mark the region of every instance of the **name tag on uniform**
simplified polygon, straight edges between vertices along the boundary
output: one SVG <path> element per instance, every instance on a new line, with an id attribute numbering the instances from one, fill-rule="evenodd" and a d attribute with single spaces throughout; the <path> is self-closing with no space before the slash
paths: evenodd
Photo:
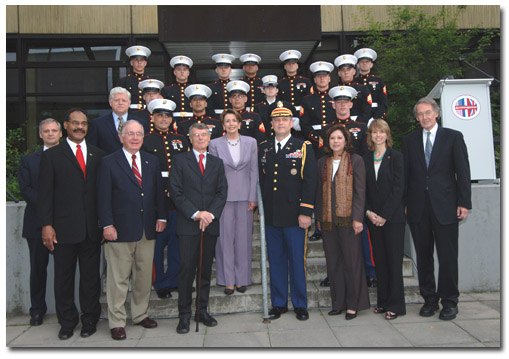
<path id="1" fill-rule="evenodd" d="M 161 171 L 162 178 L 163 177 L 169 177 L 169 172 L 167 171 Z"/>

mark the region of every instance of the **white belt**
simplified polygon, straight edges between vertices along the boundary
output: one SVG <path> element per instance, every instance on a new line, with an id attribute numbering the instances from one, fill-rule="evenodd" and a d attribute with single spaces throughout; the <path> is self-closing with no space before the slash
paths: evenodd
<path id="1" fill-rule="evenodd" d="M 185 117 L 192 116 L 192 113 L 190 112 L 183 111 L 181 112 L 175 112 L 173 113 L 173 117 Z"/>
<path id="2" fill-rule="evenodd" d="M 358 116 L 350 116 L 351 119 L 355 121 L 356 120 Z"/>
<path id="3" fill-rule="evenodd" d="M 301 106 L 294 106 L 297 111 L 300 111 L 301 110 Z"/>
<path id="4" fill-rule="evenodd" d="M 311 127 L 315 130 L 321 130 L 322 129 L 322 125 L 314 125 Z"/>
<path id="5" fill-rule="evenodd" d="M 372 107 L 378 107 L 378 103 L 372 103 Z"/>
<path id="6" fill-rule="evenodd" d="M 132 104 L 128 107 L 131 109 L 144 109 L 144 105 L 138 104 Z"/>
<path id="7" fill-rule="evenodd" d="M 217 114 L 221 114 L 224 110 L 225 109 L 216 109 L 213 111 Z"/>
<path id="8" fill-rule="evenodd" d="M 167 171 L 161 171 L 161 176 L 164 177 L 169 177 L 169 172 Z"/>

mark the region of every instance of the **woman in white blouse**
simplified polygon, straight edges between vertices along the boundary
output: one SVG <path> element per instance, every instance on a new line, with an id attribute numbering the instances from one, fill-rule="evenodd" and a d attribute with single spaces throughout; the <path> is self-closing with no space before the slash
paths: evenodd
<path id="1" fill-rule="evenodd" d="M 224 294 L 229 295 L 234 294 L 234 287 L 239 293 L 244 293 L 251 282 L 252 240 L 253 212 L 257 205 L 256 187 L 258 178 L 257 144 L 256 139 L 238 134 L 242 124 L 241 114 L 233 109 L 227 109 L 219 116 L 225 131 L 225 135 L 210 142 L 208 152 L 222 159 L 228 183 L 228 192 L 227 201 L 220 218 L 220 235 L 217 240 L 215 257 L 216 261 L 216 283 L 221 286 L 225 286 Z"/>
<path id="2" fill-rule="evenodd" d="M 363 225 L 365 198 L 365 167 L 361 157 L 354 153 L 353 141 L 348 130 L 341 124 L 335 124 L 327 130 L 326 135 L 325 148 L 326 156 L 321 157 L 318 161 L 319 178 L 315 206 L 315 214 L 319 228 L 322 234 L 324 251 L 326 257 L 327 271 L 330 282 L 330 288 L 332 303 L 332 310 L 327 314 L 331 315 L 338 315 L 345 311 L 345 319 L 350 320 L 356 318 L 358 311 L 370 308 L 369 297 L 365 274 L 362 252 L 362 241 L 360 233 L 363 229 Z"/>
<path id="3" fill-rule="evenodd" d="M 402 270 L 405 224 L 406 219 L 403 204 L 404 182 L 404 159 L 401 153 L 391 148 L 392 144 L 391 132 L 387 122 L 381 119 L 371 121 L 368 131 L 368 147 L 370 151 L 364 157 L 366 172 L 366 213 L 369 232 L 372 244 L 377 278 L 377 306 L 373 312 L 378 313 L 385 313 L 385 319 L 390 320 L 406 313 Z"/>

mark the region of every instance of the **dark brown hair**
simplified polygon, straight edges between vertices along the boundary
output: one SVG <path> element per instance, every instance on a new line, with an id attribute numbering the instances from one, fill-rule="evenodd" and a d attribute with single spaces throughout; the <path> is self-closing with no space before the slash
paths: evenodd
<path id="1" fill-rule="evenodd" d="M 329 142 L 330 136 L 331 138 L 332 133 L 338 130 L 342 133 L 346 141 L 344 150 L 348 152 L 349 153 L 354 153 L 354 148 L 351 137 L 350 133 L 346 128 L 344 125 L 337 123 L 339 124 L 335 124 L 326 131 L 326 134 L 325 147 L 324 151 L 328 156 L 332 156 L 333 152 L 330 147 Z"/>
<path id="2" fill-rule="evenodd" d="M 239 123 L 242 123 L 242 118 L 239 112 L 233 109 L 229 108 L 227 108 L 221 113 L 220 118 L 221 124 L 224 125 L 224 119 L 227 114 L 233 114 L 236 118 Z"/>

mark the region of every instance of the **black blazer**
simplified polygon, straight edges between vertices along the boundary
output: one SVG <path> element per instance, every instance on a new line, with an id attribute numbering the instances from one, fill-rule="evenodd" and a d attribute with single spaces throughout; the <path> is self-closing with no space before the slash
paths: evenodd
<path id="1" fill-rule="evenodd" d="M 191 151 L 179 154 L 174 157 L 173 165 L 169 177 L 169 183 L 170 195 L 179 213 L 177 217 L 177 235 L 183 235 L 192 236 L 200 234 L 199 221 L 195 221 L 190 217 L 198 211 L 206 210 L 214 215 L 215 219 L 206 229 L 206 233 L 213 236 L 219 236 L 219 220 L 227 198 L 228 186 L 223 163 L 221 159 L 207 153 L 205 171 L 203 176 L 193 151 Z"/>
<path id="2" fill-rule="evenodd" d="M 122 148 L 117 129 L 113 118 L 113 114 L 111 112 L 110 114 L 96 118 L 91 121 L 87 136 L 87 142 L 103 150 L 108 154 L 112 153 Z M 139 121 L 143 126 L 145 134 L 150 133 L 150 126 L 149 122 L 141 118 L 134 116 L 127 112 L 127 118 L 123 121 L 134 120 Z"/>
<path id="3" fill-rule="evenodd" d="M 22 237 L 29 239 L 36 238 L 41 239 L 41 227 L 38 226 L 37 215 L 38 185 L 38 180 L 41 157 L 43 151 L 40 150 L 21 157 L 20 166 L 18 170 L 18 180 L 20 192 L 26 203 L 24 215 Z"/>
<path id="4" fill-rule="evenodd" d="M 104 157 L 101 162 L 97 181 L 98 191 L 98 209 L 101 228 L 112 225 L 117 229 L 118 242 L 134 242 L 142 239 L 143 231 L 148 240 L 156 239 L 156 219 L 167 219 L 167 214 L 163 194 L 164 192 L 159 161 L 155 156 L 144 151 L 140 151 L 142 186 L 140 186 L 134 175 L 133 171 L 122 149 Z"/>
<path id="5" fill-rule="evenodd" d="M 375 175 L 373 156 L 373 152 L 369 152 L 363 156 L 366 170 L 366 210 L 372 211 L 387 220 L 396 223 L 404 223 L 406 219 L 405 216 L 403 202 L 403 196 L 405 183 L 404 178 L 404 161 L 402 153 L 387 147 L 387 150 L 380 165 L 377 178 Z"/>
<path id="6" fill-rule="evenodd" d="M 86 180 L 74 153 L 65 139 L 62 143 L 43 152 L 40 165 L 39 180 L 38 217 L 40 226 L 52 225 L 56 232 L 56 240 L 60 243 L 76 244 L 86 239 L 86 234 L 92 240 L 100 240 L 101 236 L 98 225 L 96 181 L 98 165 L 105 152 L 87 142 Z"/>
<path id="7" fill-rule="evenodd" d="M 428 188 L 431 204 L 439 222 L 443 225 L 457 223 L 457 207 L 461 206 L 471 210 L 471 180 L 467 149 L 461 132 L 439 126 L 436 135 L 428 168 L 426 167 L 424 154 L 423 135 L 422 128 L 414 131 L 403 138 L 403 151 L 405 167 L 405 188 L 404 203 L 407 207 L 407 218 L 409 223 L 414 223 L 420 221 L 424 207 L 426 187 Z"/>

